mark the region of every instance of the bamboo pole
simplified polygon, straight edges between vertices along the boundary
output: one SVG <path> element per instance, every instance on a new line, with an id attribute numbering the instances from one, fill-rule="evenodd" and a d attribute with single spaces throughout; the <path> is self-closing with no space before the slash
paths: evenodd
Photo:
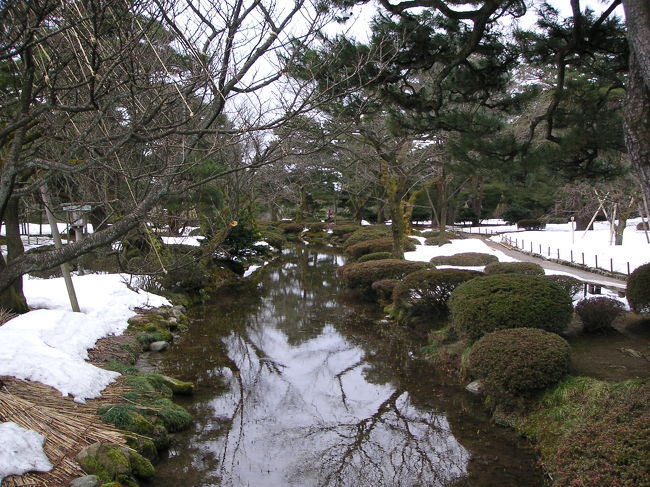
<path id="1" fill-rule="evenodd" d="M 46 214 L 51 228 L 51 232 L 57 249 L 61 249 L 63 247 L 56 220 L 51 210 L 51 201 L 46 187 L 44 184 L 40 189 L 41 194 L 45 207 Z M 73 312 L 80 312 L 80 308 L 78 303 L 77 298 L 72 281 L 68 264 L 67 262 L 60 265 L 70 302 L 71 306 Z"/>

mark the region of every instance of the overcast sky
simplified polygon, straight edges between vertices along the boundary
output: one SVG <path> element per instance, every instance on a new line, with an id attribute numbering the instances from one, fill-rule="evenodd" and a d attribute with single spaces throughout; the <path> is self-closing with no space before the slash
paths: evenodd
<path id="1" fill-rule="evenodd" d="M 356 6 L 352 12 L 353 16 L 345 25 L 341 26 L 332 25 L 325 31 L 329 34 L 333 34 L 337 32 L 345 32 L 359 41 L 363 42 L 368 40 L 369 30 L 368 26 L 369 22 L 379 9 L 373 1 L 363 6 Z M 529 10 L 526 16 L 520 20 L 520 26 L 525 27 L 531 26 L 535 23 L 536 13 L 536 6 L 542 4 L 544 0 L 528 0 Z M 611 0 L 603 2 L 600 0 L 582 0 L 580 3 L 583 11 L 588 6 L 597 13 L 603 12 L 611 4 Z M 562 16 L 571 16 L 570 0 L 551 0 L 550 3 L 559 10 Z M 616 9 L 616 13 L 622 18 L 624 18 L 623 8 L 620 6 Z"/>

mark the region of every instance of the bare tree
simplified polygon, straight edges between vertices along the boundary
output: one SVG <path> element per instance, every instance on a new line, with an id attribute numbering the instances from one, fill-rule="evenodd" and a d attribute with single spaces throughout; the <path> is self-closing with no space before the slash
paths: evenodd
<path id="1" fill-rule="evenodd" d="M 197 179 L 187 177 L 194 167 L 241 143 L 246 135 L 276 127 L 309 107 L 310 99 L 304 85 L 293 83 L 275 109 L 267 102 L 270 92 L 264 91 L 283 78 L 283 64 L 275 59 L 281 55 L 290 60 L 289 47 L 296 38 L 308 43 L 324 19 L 307 0 L 298 0 L 281 3 L 266 0 L 219 2 L 215 1 L 115 0 L 82 3 L 47 0 L 40 2 L 4 1 L 0 13 L 0 64 L 3 74 L 0 96 L 0 219 L 6 222 L 8 205 L 45 184 L 55 185 L 63 177 L 76 181 L 81 174 L 94 179 L 95 201 L 103 205 L 105 219 L 112 224 L 82 240 L 42 254 L 9 255 L 0 259 L 0 293 L 30 271 L 50 268 L 112 241 L 136 226 L 169 191 L 182 193 L 202 183 L 266 163 L 267 150 L 235 167 L 215 166 L 214 171 Z M 67 197 L 85 199 L 89 197 L 80 191 Z"/>

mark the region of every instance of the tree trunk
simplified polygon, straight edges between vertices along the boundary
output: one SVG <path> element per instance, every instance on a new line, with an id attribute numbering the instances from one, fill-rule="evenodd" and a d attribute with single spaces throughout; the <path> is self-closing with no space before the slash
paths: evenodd
<path id="1" fill-rule="evenodd" d="M 404 259 L 404 247 L 407 229 L 404 219 L 404 205 L 403 198 L 405 191 L 403 190 L 398 177 L 386 174 L 382 179 L 387 195 L 387 204 L 390 218 L 392 222 L 391 226 L 393 241 L 393 257 L 399 259 Z"/>
<path id="2" fill-rule="evenodd" d="M 5 222 L 7 245 L 7 263 L 23 254 L 24 250 L 20 236 L 19 227 L 19 204 L 17 199 L 13 198 L 8 201 L 5 210 Z M 0 293 L 0 308 L 12 311 L 16 313 L 23 313 L 28 311 L 26 300 L 23 293 L 23 285 L 22 276 L 20 276 L 7 288 Z M 4 258 L 0 258 L 0 271 L 4 271 L 6 264 Z"/>
<path id="3" fill-rule="evenodd" d="M 647 200 L 650 200 L 650 89 L 645 85 L 641 70 L 633 49 L 630 53 L 630 65 L 628 79 L 624 124 L 626 145 L 632 165 L 636 171 L 639 182 Z"/>

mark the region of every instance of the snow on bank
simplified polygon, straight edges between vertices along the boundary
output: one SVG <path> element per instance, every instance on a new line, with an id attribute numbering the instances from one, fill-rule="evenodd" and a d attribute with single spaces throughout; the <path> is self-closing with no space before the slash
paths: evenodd
<path id="1" fill-rule="evenodd" d="M 93 347 L 97 340 L 108 335 L 119 335 L 127 328 L 127 319 L 134 314 L 132 309 L 136 307 L 157 306 L 170 304 L 165 298 L 142 291 L 138 292 L 128 289 L 121 275 L 114 274 L 75 276 L 73 280 L 82 313 L 71 312 L 63 279 L 27 279 L 24 283 L 24 293 L 31 308 L 43 308 L 18 316 L 0 327 L 0 374 L 40 382 L 55 388 L 65 396 L 72 395 L 77 402 L 83 402 L 87 399 L 98 397 L 103 389 L 120 374 L 99 368 L 85 362 L 88 356 L 87 350 Z"/>
<path id="2" fill-rule="evenodd" d="M 32 430 L 25 429 L 12 422 L 0 423 L 0 457 L 0 485 L 2 482 L 3 478 L 12 475 L 19 475 L 31 471 L 48 471 L 52 469 L 52 465 L 43 450 L 43 446 L 45 439 L 42 435 Z"/>
<path id="3" fill-rule="evenodd" d="M 480 239 L 460 239 L 458 240 L 451 240 L 451 243 L 440 246 L 416 245 L 416 250 L 404 254 L 406 260 L 428 262 L 434 257 L 441 256 L 449 256 L 459 253 L 476 252 L 494 255 L 502 262 L 513 262 L 517 261 L 504 253 L 491 248 Z M 412 237 L 419 240 L 423 242 L 425 238 L 419 237 Z"/>
<path id="4" fill-rule="evenodd" d="M 549 224 L 544 231 L 530 231 L 511 233 L 506 233 L 501 236 L 490 237 L 492 241 L 500 242 L 502 238 L 510 238 L 513 245 L 529 251 L 548 257 L 550 247 L 550 257 L 557 258 L 559 250 L 559 259 L 581 263 L 584 253 L 584 264 L 590 267 L 612 270 L 625 274 L 628 270 L 628 262 L 631 272 L 638 267 L 650 261 L 650 246 L 643 231 L 635 230 L 640 219 L 629 220 L 623 236 L 623 246 L 610 245 L 610 231 L 608 222 L 594 222 L 594 230 L 586 231 L 576 231 L 572 234 L 570 224 Z"/>

